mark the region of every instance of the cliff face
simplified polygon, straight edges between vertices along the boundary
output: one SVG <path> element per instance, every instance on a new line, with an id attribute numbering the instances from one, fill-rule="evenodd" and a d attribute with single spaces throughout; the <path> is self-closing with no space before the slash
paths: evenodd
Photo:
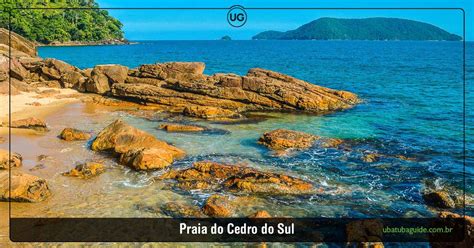
<path id="1" fill-rule="evenodd" d="M 325 18 L 321 18 L 305 24 L 294 30 L 290 30 L 285 32 L 271 31 L 267 31 L 257 34 L 252 38 L 260 40 L 264 39 L 297 40 L 436 40 L 459 41 L 462 37 L 448 32 L 433 25 L 421 22 L 403 19 L 393 18 L 375 18 L 353 19 Z"/>
<path id="2" fill-rule="evenodd" d="M 14 32 L 11 32 L 11 46 L 13 50 L 13 52 L 20 52 L 24 53 L 24 56 L 33 56 L 31 57 L 37 56 L 36 45 L 32 42 L 19 35 Z M 9 38 L 9 33 L 8 29 L 0 28 L 0 53 L 3 54 L 8 54 Z M 20 53 L 16 56 L 21 55 Z"/>

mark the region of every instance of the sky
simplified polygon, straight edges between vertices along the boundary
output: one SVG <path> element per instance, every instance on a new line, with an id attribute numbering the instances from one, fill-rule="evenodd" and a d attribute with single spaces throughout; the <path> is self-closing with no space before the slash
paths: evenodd
<path id="1" fill-rule="evenodd" d="M 304 24 L 321 17 L 354 18 L 381 17 L 391 17 L 402 18 L 429 23 L 458 35 L 463 36 L 463 10 L 457 10 L 253 10 L 248 8 L 266 8 L 270 7 L 279 8 L 295 7 L 308 8 L 413 8 L 419 7 L 426 8 L 463 8 L 466 18 L 466 40 L 474 42 L 474 0 L 326 0 L 246 0 L 242 1 L 228 0 L 212 0 L 202 1 L 180 0 L 96 0 L 101 8 L 227 8 L 233 5 L 238 4 L 247 8 L 247 23 L 242 27 L 238 28 L 231 27 L 226 20 L 227 10 L 109 10 L 110 14 L 120 20 L 124 25 L 125 37 L 130 40 L 215 40 L 227 34 L 236 40 L 247 39 L 260 32 L 270 30 L 285 31 L 296 28 Z"/>

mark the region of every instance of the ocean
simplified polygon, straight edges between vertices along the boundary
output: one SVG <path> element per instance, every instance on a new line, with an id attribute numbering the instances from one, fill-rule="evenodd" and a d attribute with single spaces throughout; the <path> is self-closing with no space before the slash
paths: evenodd
<path id="1" fill-rule="evenodd" d="M 474 215 L 474 177 L 472 136 L 474 132 L 473 90 L 474 68 L 474 43 L 467 42 L 466 83 L 463 78 L 464 72 L 463 42 L 399 41 L 237 41 L 140 41 L 133 45 L 60 47 L 39 47 L 39 55 L 44 58 L 58 58 L 82 69 L 101 64 L 121 64 L 131 68 L 146 64 L 174 61 L 197 61 L 206 63 L 205 74 L 222 73 L 245 74 L 250 68 L 259 67 L 287 74 L 321 86 L 350 91 L 359 95 L 363 102 L 352 109 L 321 116 L 284 113 L 261 113 L 267 117 L 260 122 L 232 124 L 197 122 L 224 132 L 197 134 L 172 134 L 155 129 L 160 122 L 168 121 L 159 116 L 153 121 L 122 113 L 121 117 L 131 124 L 184 149 L 189 157 L 176 163 L 176 167 L 189 165 L 193 161 L 206 159 L 231 163 L 242 163 L 267 170 L 288 173 L 311 181 L 325 193 L 294 199 L 271 199 L 276 204 L 267 206 L 282 215 L 321 217 L 428 217 L 436 214 L 424 204 L 421 194 L 426 188 L 447 190 L 461 196 L 466 188 L 467 214 Z M 262 133 L 277 128 L 291 129 L 328 137 L 351 139 L 354 144 L 352 150 L 325 149 L 316 147 L 284 157 L 276 157 L 255 142 Z M 375 152 L 390 155 L 373 164 L 361 161 L 361 153 Z M 135 180 L 128 181 L 116 187 L 145 187 L 143 181 L 148 175 L 142 175 Z M 206 195 L 196 192 L 183 194 L 201 203 Z M 412 161 L 396 159 L 395 154 L 416 159 Z M 466 130 L 463 125 L 464 114 L 466 118 Z M 462 162 L 466 155 L 466 167 Z M 453 211 L 462 213 L 462 208 Z M 467 141 L 464 147 L 464 133 Z"/>

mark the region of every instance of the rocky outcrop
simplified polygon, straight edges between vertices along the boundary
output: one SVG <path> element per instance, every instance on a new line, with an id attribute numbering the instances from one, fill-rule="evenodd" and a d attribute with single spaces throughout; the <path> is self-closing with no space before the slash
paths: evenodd
<path id="1" fill-rule="evenodd" d="M 312 184 L 303 180 L 289 176 L 281 174 L 260 171 L 252 168 L 233 165 L 228 165 L 205 161 L 201 162 L 195 162 L 191 168 L 180 170 L 171 170 L 160 177 L 160 179 L 171 179 L 176 180 L 176 186 L 180 188 L 188 190 L 193 189 L 207 190 L 211 189 L 216 190 L 220 189 L 238 193 L 269 194 L 270 195 L 286 195 L 308 194 L 314 191 Z"/>
<path id="2" fill-rule="evenodd" d="M 105 168 L 103 164 L 94 162 L 88 162 L 76 165 L 73 169 L 67 172 L 63 173 L 64 176 L 78 177 L 81 178 L 86 179 L 94 177 L 105 172 Z"/>
<path id="3" fill-rule="evenodd" d="M 36 45 L 32 42 L 19 35 L 12 31 L 10 31 L 4 28 L 0 28 L 0 44 L 5 44 L 8 48 L 10 39 L 11 36 L 11 48 L 14 50 L 19 51 L 23 53 L 28 56 L 33 56 L 31 57 L 37 56 Z"/>
<path id="4" fill-rule="evenodd" d="M 34 129 L 32 130 L 43 131 L 48 131 L 48 129 L 46 123 L 42 120 L 41 120 L 37 118 L 31 117 L 25 119 L 15 120 L 11 122 L 11 128 Z M 3 126 L 7 126 L 9 125 L 5 125 Z"/>
<path id="5" fill-rule="evenodd" d="M 158 127 L 168 132 L 200 132 L 205 130 L 205 128 L 198 126 L 191 125 L 177 124 L 163 124 Z"/>
<path id="6" fill-rule="evenodd" d="M 111 151 L 120 156 L 119 162 L 138 170 L 159 169 L 169 166 L 174 160 L 183 157 L 185 153 L 180 149 L 157 139 L 152 135 L 131 126 L 120 120 L 116 120 L 101 131 L 92 143 L 91 148 L 95 151 Z"/>
<path id="7" fill-rule="evenodd" d="M 455 203 L 454 201 L 448 193 L 444 191 L 435 191 L 433 192 L 427 192 L 423 194 L 423 198 L 426 204 L 433 207 L 442 208 L 453 208 L 455 207 Z"/>
<path id="8" fill-rule="evenodd" d="M 12 172 L 10 179 L 9 177 L 9 173 L 5 171 L 0 173 L 0 201 L 9 201 L 9 180 L 11 180 L 10 200 L 17 202 L 39 202 L 44 200 L 51 195 L 47 182 L 45 180 L 32 175 L 21 173 L 16 172 Z"/>
<path id="9" fill-rule="evenodd" d="M 210 76 L 203 74 L 204 64 L 200 63 L 163 63 L 165 64 L 142 65 L 136 70 L 131 72 L 125 83 L 113 84 L 111 91 L 112 95 L 119 97 L 128 97 L 161 104 L 186 107 L 185 114 L 202 118 L 208 118 L 218 116 L 231 117 L 238 116 L 239 112 L 255 110 L 292 110 L 312 112 L 321 112 L 339 110 L 349 108 L 359 101 L 356 95 L 345 91 L 338 91 L 314 85 L 280 73 L 257 68 L 251 69 L 246 76 L 240 76 L 233 74 L 215 74 Z"/>
<path id="10" fill-rule="evenodd" d="M 66 128 L 64 129 L 63 129 L 59 136 L 62 139 L 66 141 L 87 140 L 92 136 L 90 134 L 80 130 L 72 128 Z"/>
<path id="11" fill-rule="evenodd" d="M 365 220 L 358 220 L 350 222 L 346 226 L 346 237 L 348 242 L 355 244 L 359 247 L 380 247 L 380 248 L 384 247 L 382 242 L 383 232 L 383 224 L 381 220 L 373 219 L 369 219 Z"/>
<path id="12" fill-rule="evenodd" d="M 18 167 L 22 166 L 22 163 L 23 159 L 21 155 L 13 152 L 11 155 L 11 159 L 9 156 L 9 152 L 8 150 L 0 149 L 0 169 L 7 169 L 13 167 Z"/>

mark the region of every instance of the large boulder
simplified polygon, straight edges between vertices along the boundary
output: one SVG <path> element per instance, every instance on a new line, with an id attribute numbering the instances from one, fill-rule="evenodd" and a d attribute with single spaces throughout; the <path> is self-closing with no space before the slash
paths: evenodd
<path id="1" fill-rule="evenodd" d="M 188 190 L 195 189 L 206 190 L 211 189 L 216 190 L 220 189 L 240 193 L 266 194 L 271 195 L 289 195 L 308 194 L 313 192 L 313 185 L 309 182 L 283 174 L 260 171 L 252 168 L 233 165 L 220 164 L 215 162 L 205 161 L 195 162 L 191 168 L 180 170 L 172 170 L 159 177 L 162 179 L 171 179 L 176 180 L 176 186 L 180 188 Z"/>
<path id="2" fill-rule="evenodd" d="M 122 156 L 119 161 L 136 169 L 151 169 L 162 168 L 171 164 L 176 159 L 183 157 L 185 153 L 180 149 L 157 139 L 152 135 L 129 125 L 121 120 L 116 120 L 101 131 L 92 143 L 91 148 L 95 151 L 111 151 Z"/>
<path id="3" fill-rule="evenodd" d="M 9 151 L 8 150 L 0 149 L 0 169 L 8 169 L 10 164 L 10 168 L 13 167 L 20 167 L 22 164 L 23 159 L 21 155 L 17 153 L 12 153 L 10 158 L 9 153 Z"/>
<path id="4" fill-rule="evenodd" d="M 15 172 L 11 172 L 11 176 L 9 179 L 9 173 L 5 171 L 0 173 L 0 201 L 7 201 L 9 200 L 17 202 L 39 202 L 44 200 L 51 195 L 47 182 L 45 180 L 35 176 L 27 174 Z M 9 194 L 9 181 L 10 182 L 11 190 Z"/>
<path id="5" fill-rule="evenodd" d="M 115 84 L 124 83 L 128 75 L 128 68 L 124 66 L 120 65 L 96 65 L 91 72 L 91 76 L 89 80 L 85 85 L 86 91 L 94 93 L 103 94 L 109 92 L 111 88 L 111 85 Z"/>
<path id="6" fill-rule="evenodd" d="M 213 107 L 203 106 L 193 105 L 195 106 L 188 106 L 184 108 L 183 113 L 186 116 L 195 117 L 205 119 L 216 119 L 235 118 L 239 116 L 238 114 L 230 110 L 217 107 Z"/>

